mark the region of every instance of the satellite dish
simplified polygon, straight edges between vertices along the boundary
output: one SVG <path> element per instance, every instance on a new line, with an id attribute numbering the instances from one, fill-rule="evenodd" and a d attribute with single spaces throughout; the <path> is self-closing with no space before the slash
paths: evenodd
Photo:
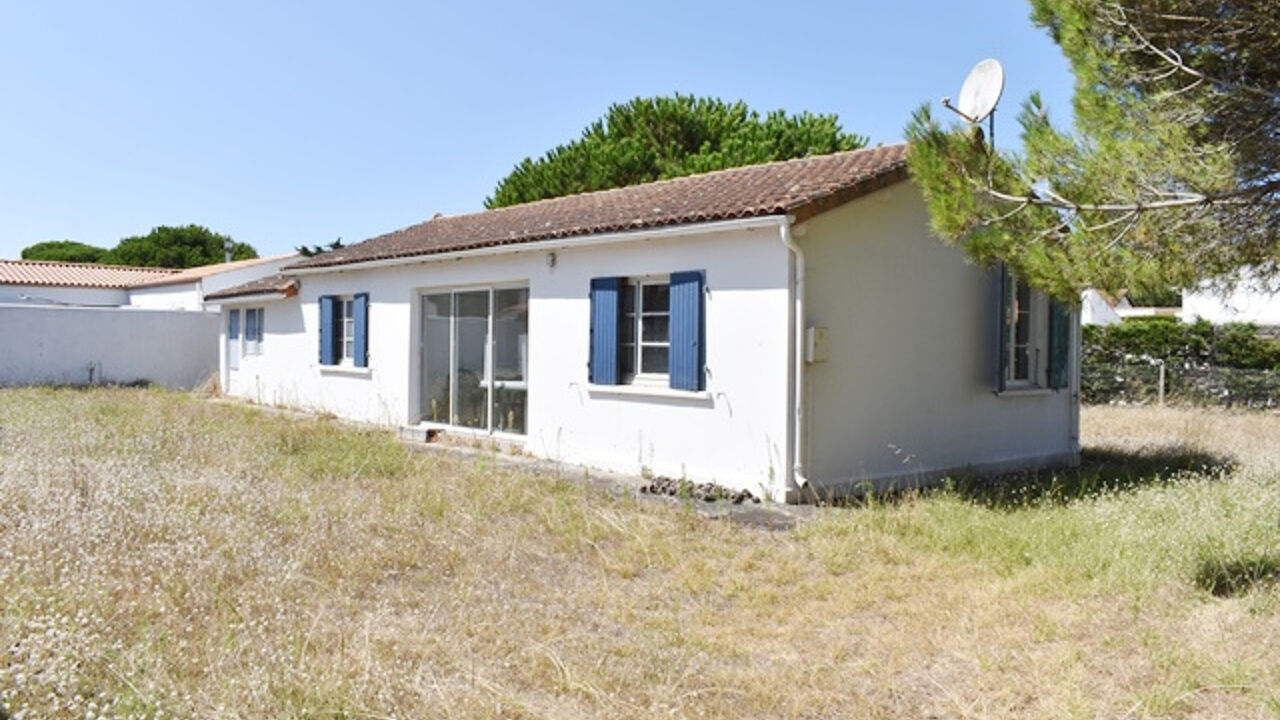
<path id="1" fill-rule="evenodd" d="M 997 60 L 988 58 L 981 61 L 971 70 L 964 82 L 956 105 L 952 106 L 948 98 L 943 99 L 943 105 L 954 111 L 971 124 L 979 123 L 993 112 L 1002 94 L 1004 86 L 1004 72 L 1001 63 Z"/>

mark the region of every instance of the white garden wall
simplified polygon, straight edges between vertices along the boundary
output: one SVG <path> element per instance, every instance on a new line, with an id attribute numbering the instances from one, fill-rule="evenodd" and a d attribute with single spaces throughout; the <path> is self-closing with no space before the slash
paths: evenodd
<path id="1" fill-rule="evenodd" d="M 1078 451 L 1074 371 L 1071 387 L 1060 391 L 1040 390 L 994 394 L 996 351 L 994 285 L 988 272 L 966 262 L 963 253 L 932 238 L 921 194 L 911 183 L 900 183 L 807 222 L 799 243 L 806 252 L 806 324 L 827 327 L 829 360 L 806 365 L 806 417 L 804 450 L 809 477 L 821 488 L 932 480 L 944 472 L 973 466 L 982 469 L 1071 462 Z"/>
<path id="2" fill-rule="evenodd" d="M 0 385 L 129 383 L 145 381 L 177 389 L 192 389 L 213 377 L 217 369 L 218 316 L 211 313 L 110 308 L 57 307 L 24 305 L 0 305 L 0 331 L 6 339 L 4 350 L 0 355 Z"/>

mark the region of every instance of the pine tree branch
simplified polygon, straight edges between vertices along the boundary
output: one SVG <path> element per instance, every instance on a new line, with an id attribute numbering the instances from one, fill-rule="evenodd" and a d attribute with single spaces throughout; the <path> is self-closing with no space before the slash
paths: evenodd
<path id="1" fill-rule="evenodd" d="M 1129 34 L 1141 47 L 1171 66 L 1173 70 L 1198 78 L 1197 82 L 1176 92 L 1183 92 L 1205 80 L 1219 87 L 1243 91 L 1269 99 L 1275 99 L 1278 94 L 1274 91 L 1240 82 L 1232 81 L 1209 75 L 1185 63 L 1180 54 L 1170 48 L 1161 49 L 1154 44 L 1133 22 L 1129 21 L 1125 8 L 1119 2 L 1112 5 L 1114 13 L 1109 19 L 1113 23 Z M 1156 78 L 1162 80 L 1167 75 Z"/>
<path id="2" fill-rule="evenodd" d="M 1041 197 L 1033 192 L 1026 195 L 1015 195 L 999 191 L 992 187 L 986 187 L 981 191 L 997 200 L 1079 212 L 1127 213 L 1132 212 L 1140 213 L 1155 210 L 1202 205 L 1225 204 L 1247 204 L 1246 199 L 1253 196 L 1266 195 L 1280 190 L 1280 179 L 1274 179 L 1262 185 L 1238 187 L 1231 190 L 1217 193 L 1172 193 L 1173 198 L 1148 202 L 1124 203 L 1079 203 L 1060 196 L 1047 189 L 1045 193 L 1051 197 Z"/>

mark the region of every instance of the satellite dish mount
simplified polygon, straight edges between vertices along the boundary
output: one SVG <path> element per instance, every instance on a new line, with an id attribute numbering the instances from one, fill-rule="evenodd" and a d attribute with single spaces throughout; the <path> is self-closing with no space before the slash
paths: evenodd
<path id="1" fill-rule="evenodd" d="M 988 58 L 977 63 L 967 76 L 961 88 L 957 103 L 953 105 L 949 97 L 942 98 L 941 102 L 943 106 L 954 112 L 971 125 L 977 126 L 985 119 L 989 120 L 989 136 L 990 146 L 994 149 L 994 112 L 1003 92 L 1005 79 L 1003 67 L 998 60 Z"/>

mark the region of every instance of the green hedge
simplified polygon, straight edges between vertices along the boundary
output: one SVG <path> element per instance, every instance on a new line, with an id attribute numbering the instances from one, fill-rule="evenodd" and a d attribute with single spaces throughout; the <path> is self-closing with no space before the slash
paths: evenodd
<path id="1" fill-rule="evenodd" d="M 1082 400 L 1087 403 L 1148 403 L 1157 400 L 1159 384 L 1159 360 L 1165 363 L 1165 396 L 1167 402 L 1269 408 L 1280 406 L 1280 342 L 1258 337 L 1256 326 L 1244 322 L 1214 326 L 1206 320 L 1187 325 L 1171 317 L 1134 318 L 1108 326 L 1085 326 L 1080 370 Z"/>
<path id="2" fill-rule="evenodd" d="M 1280 370 L 1280 342 L 1258 337 L 1256 325 L 1245 323 L 1214 325 L 1203 319 L 1189 325 L 1167 315 L 1147 318 L 1133 318 L 1107 326 L 1084 326 L 1082 355 L 1085 362 L 1116 364 L 1141 360 L 1160 359 L 1169 364 L 1182 364 L 1256 370 Z"/>

